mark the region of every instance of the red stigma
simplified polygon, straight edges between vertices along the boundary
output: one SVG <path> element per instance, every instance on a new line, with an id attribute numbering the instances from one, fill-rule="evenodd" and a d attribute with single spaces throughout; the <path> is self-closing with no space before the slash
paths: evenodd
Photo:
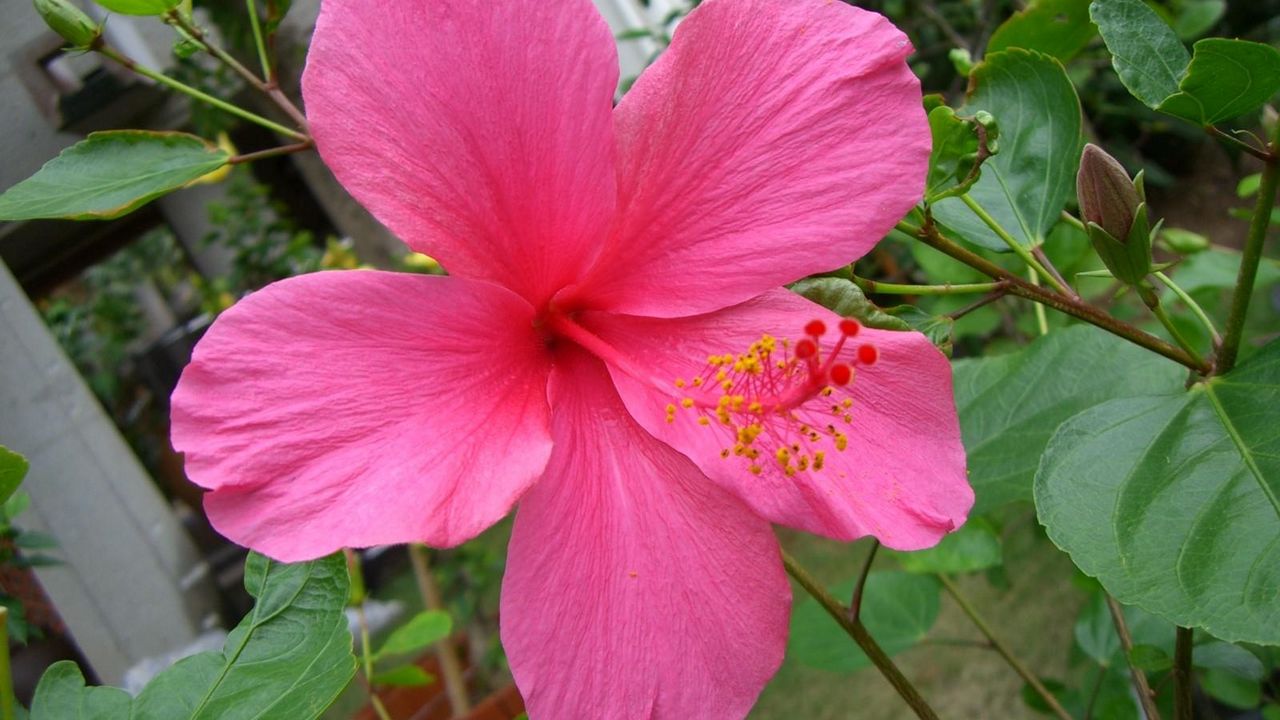
<path id="1" fill-rule="evenodd" d="M 861 324 L 855 320 L 846 318 L 841 320 L 839 326 L 841 333 L 847 337 L 853 337 L 857 335 L 861 329 Z"/>
<path id="2" fill-rule="evenodd" d="M 807 323 L 804 328 L 805 334 L 814 337 L 821 337 L 826 331 L 826 325 L 820 320 L 815 319 Z"/>
<path id="3" fill-rule="evenodd" d="M 796 358 L 803 359 L 813 358 L 816 354 L 818 349 L 817 343 L 808 338 L 804 338 L 796 343 L 794 353 Z"/>
<path id="4" fill-rule="evenodd" d="M 865 365 L 873 365 L 879 358 L 879 351 L 874 345 L 863 345 L 857 348 L 857 357 L 859 362 Z"/>
<path id="5" fill-rule="evenodd" d="M 832 383 L 838 386 L 845 386 L 849 384 L 853 377 L 853 368 L 848 365 L 841 363 L 837 363 L 830 369 L 830 379 Z"/>

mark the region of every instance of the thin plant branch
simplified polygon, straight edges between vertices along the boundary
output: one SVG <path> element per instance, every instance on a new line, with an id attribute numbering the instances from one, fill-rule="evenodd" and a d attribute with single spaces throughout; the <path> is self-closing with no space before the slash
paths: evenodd
<path id="1" fill-rule="evenodd" d="M 999 282 L 985 283 L 923 285 L 889 283 L 877 281 L 855 276 L 853 280 L 864 292 L 889 295 L 941 295 L 990 292 L 1002 287 Z"/>
<path id="2" fill-rule="evenodd" d="M 1059 285 L 1067 290 L 1069 295 L 1077 299 L 1080 298 L 1079 294 L 1068 282 L 1055 266 L 1041 245 L 1032 249 L 1032 254 L 1053 277 L 1057 279 Z"/>
<path id="3" fill-rule="evenodd" d="M 1131 657 L 1133 642 L 1124 617 L 1121 605 L 1109 594 L 1105 594 L 1106 602 L 1130 671 L 1132 682 L 1145 716 L 1149 720 L 1160 720 L 1160 715 L 1155 703 L 1155 696 L 1143 671 L 1132 662 Z"/>
<path id="4" fill-rule="evenodd" d="M 1229 133 L 1223 131 L 1215 126 L 1210 125 L 1205 128 L 1206 132 L 1211 136 L 1241 151 L 1265 162 L 1271 162 L 1273 158 L 1271 151 L 1256 147 L 1240 139 Z"/>
<path id="5" fill-rule="evenodd" d="M 1063 720 L 1074 720 L 1058 700 L 1030 670 L 1013 654 L 1011 650 L 994 632 L 973 606 L 961 593 L 952 580 L 945 575 L 939 573 L 937 576 L 944 588 L 964 613 L 1020 677 L 1043 699 L 1054 715 Z"/>
<path id="6" fill-rule="evenodd" d="M 446 693 L 455 715 L 461 716 L 471 711 L 471 705 L 461 665 L 452 642 L 447 638 L 436 643 L 435 650 L 445 684 Z M 413 542 L 408 547 L 408 551 L 417 586 L 425 607 L 429 610 L 444 610 L 443 598 L 430 571 L 427 547 Z"/>
<path id="7" fill-rule="evenodd" d="M 1175 720 L 1194 720 L 1194 706 L 1191 671 L 1193 650 L 1192 644 L 1193 638 L 1193 632 L 1191 628 L 1177 627 L 1176 633 L 1175 655 L 1173 669 Z"/>
<path id="8" fill-rule="evenodd" d="M 314 147 L 314 142 L 310 140 L 302 142 L 280 146 L 259 151 L 233 156 L 228 162 L 231 164 L 236 164 L 249 163 L 254 161 L 308 150 Z"/>
<path id="9" fill-rule="evenodd" d="M 1003 268 L 964 248 L 942 235 L 931 221 L 920 227 L 904 221 L 897 224 L 897 228 L 945 254 L 993 278 L 1006 281 L 1009 293 L 1040 303 L 1094 325 L 1205 375 L 1211 370 L 1207 364 L 1198 363 L 1182 349 L 1117 318 L 1087 303 L 1040 288 L 1013 274 Z"/>
<path id="10" fill-rule="evenodd" d="M 248 121 L 299 141 L 311 141 L 310 137 L 304 133 L 291 129 L 196 89 L 138 63 L 105 44 L 97 49 L 101 54 L 118 63 L 131 71 L 148 78 L 164 86 Z"/>
<path id="11" fill-rule="evenodd" d="M 258 14 L 256 0 L 246 0 L 246 9 L 249 19 L 257 53 L 261 64 L 263 78 L 270 82 L 272 75 L 271 59 L 266 47 Z"/>
<path id="12" fill-rule="evenodd" d="M 1159 270 L 1152 274 L 1163 284 L 1171 290 L 1192 312 L 1210 334 L 1215 348 L 1221 346 L 1222 338 L 1214 324 L 1202 307 L 1183 289 L 1164 273 Z"/>
<path id="13" fill-rule="evenodd" d="M 851 598 L 849 613 L 852 620 L 859 621 L 862 601 L 864 595 L 865 585 L 873 563 L 881 544 L 878 539 L 873 539 L 873 543 L 864 562 Z"/>
<path id="14" fill-rule="evenodd" d="M 839 602 L 784 550 L 781 556 L 787 571 L 805 591 L 811 595 L 858 645 L 882 674 L 890 683 L 920 720 L 939 720 L 937 715 L 915 688 L 874 640 L 860 621 L 851 617 L 850 610 Z"/>
<path id="15" fill-rule="evenodd" d="M 998 289 L 984 297 L 973 303 L 947 314 L 946 317 L 956 320 L 1003 297 L 1008 293 L 1007 286 L 1002 280 Z"/>

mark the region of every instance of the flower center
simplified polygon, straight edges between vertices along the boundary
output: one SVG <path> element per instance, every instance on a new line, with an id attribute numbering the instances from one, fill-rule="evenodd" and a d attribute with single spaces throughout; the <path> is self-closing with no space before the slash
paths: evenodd
<path id="1" fill-rule="evenodd" d="M 853 349 L 850 342 L 862 328 L 856 320 L 844 319 L 839 322 L 839 335 L 831 349 L 824 351 L 822 340 L 828 329 L 820 319 L 805 324 L 803 337 L 794 342 L 764 334 L 741 354 L 710 355 L 701 371 L 690 379 L 679 378 L 673 382 L 684 394 L 679 403 L 666 406 L 666 421 L 673 424 L 680 410 L 695 413 L 699 425 L 724 436 L 723 458 L 744 458 L 750 472 L 759 476 L 771 462 L 788 478 L 804 470 L 822 471 L 829 451 L 842 452 L 847 449 L 855 404 L 850 394 L 856 375 L 856 365 L 869 366 L 878 360 L 879 350 L 866 342 Z"/>

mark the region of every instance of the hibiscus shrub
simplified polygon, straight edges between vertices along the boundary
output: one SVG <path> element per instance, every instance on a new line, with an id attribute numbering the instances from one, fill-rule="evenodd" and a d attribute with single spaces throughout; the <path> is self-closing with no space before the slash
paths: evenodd
<path id="1" fill-rule="evenodd" d="M 885 16 L 833 0 L 707 0 L 623 41 L 650 43 L 655 62 L 620 85 L 615 36 L 590 1 L 323 0 L 301 84 L 306 116 L 278 89 L 270 47 L 286 1 L 250 19 L 263 72 L 247 69 L 215 44 L 179 0 L 98 0 L 104 9 L 159 17 L 179 31 L 187 51 L 206 51 L 264 95 L 272 117 L 209 96 L 138 64 L 104 41 L 101 29 L 67 0 L 35 0 L 36 10 L 75 47 L 99 54 L 283 138 L 281 145 L 241 155 L 190 134 L 120 130 L 91 135 L 0 196 L 0 219 L 110 219 L 233 164 L 315 150 L 351 194 L 413 250 L 436 259 L 447 275 L 363 270 L 319 272 L 285 279 L 247 295 L 217 319 L 196 349 L 172 397 L 172 440 L 218 532 L 253 551 L 245 584 L 258 603 L 221 652 L 192 657 L 162 674 L 138 697 L 86 686 L 77 669 L 60 664 L 45 674 L 30 717 L 317 717 L 356 673 L 351 641 L 339 618 L 352 590 L 340 550 L 410 542 L 448 549 L 516 511 L 502 584 L 500 639 L 532 718 L 743 718 L 790 651 L 794 660 L 841 673 L 874 666 L 917 717 L 936 717 L 927 694 L 891 658 L 929 633 L 945 593 L 1025 684 L 1026 703 L 1061 718 L 1191 716 L 1215 705 L 1278 715 L 1276 669 L 1280 667 L 1280 343 L 1271 311 L 1280 266 L 1263 256 L 1280 179 L 1280 122 L 1268 103 L 1280 91 L 1280 53 L 1272 45 L 1228 38 L 1183 41 L 1211 29 L 1223 8 L 1138 0 L 1034 0 L 986 33 L 981 22 L 958 24 L 985 43 L 951 51 L 951 75 L 968 88 L 953 95 L 922 94 L 911 41 Z M 1120 87 L 1141 117 L 1207 135 L 1259 173 L 1241 186 L 1254 204 L 1239 242 L 1162 227 L 1143 172 L 1134 173 L 1085 136 L 1093 136 L 1077 87 Z M 1078 569 L 1087 594 L 1082 610 L 1054 617 L 1074 630 L 1075 650 L 1089 665 L 1071 684 L 1040 678 L 1007 641 L 993 614 L 975 606 L 960 575 L 983 573 L 996 585 L 1018 581 L 1002 573 L 1003 541 L 1017 530 L 1023 507 Z M 826 588 L 779 546 L 774 524 L 845 542 L 866 538 L 847 584 Z M 973 2 L 911 20 L 915 32 L 965 45 L 954 16 Z M 422 615 L 398 636 L 416 650 L 450 632 L 447 617 Z M 366 636 L 364 685 L 397 684 L 374 673 Z"/>

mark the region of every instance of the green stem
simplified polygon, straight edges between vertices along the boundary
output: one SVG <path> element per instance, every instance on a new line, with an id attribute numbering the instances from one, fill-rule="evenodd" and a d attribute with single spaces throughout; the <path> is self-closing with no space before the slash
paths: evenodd
<path id="1" fill-rule="evenodd" d="M 1222 339 L 1215 325 L 1201 306 L 1184 290 L 1163 272 L 1157 271 L 1152 274 L 1174 293 L 1196 316 L 1210 334 L 1215 347 L 1222 345 Z"/>
<path id="2" fill-rule="evenodd" d="M 11 661 L 9 651 L 9 640 L 7 628 L 8 611 L 6 607 L 0 606 L 0 720 L 15 720 L 15 701 L 11 669 Z"/>
<path id="3" fill-rule="evenodd" d="M 1089 323 L 1185 366 L 1202 374 L 1207 374 L 1210 369 L 1207 364 L 1197 363 L 1182 349 L 1117 318 L 1083 301 L 1061 295 L 1036 286 L 1020 278 L 1001 267 L 947 239 L 931 223 L 922 228 L 904 221 L 898 223 L 897 229 L 913 236 L 933 248 L 993 278 L 1006 281 L 1007 292 L 1039 303 Z"/>
<path id="4" fill-rule="evenodd" d="M 310 136 L 291 129 L 212 96 L 139 64 L 109 47 L 98 48 L 99 52 L 130 70 L 169 88 L 253 123 L 300 141 L 310 141 Z"/>
<path id="5" fill-rule="evenodd" d="M 1262 176 L 1259 193 L 1244 249 L 1224 338 L 1217 365 L 1220 373 L 1229 372 L 1235 365 L 1263 248 L 1275 203 L 1277 185 L 1280 180 L 1280 160 L 1275 156 L 1280 143 L 1280 123 L 1278 123 L 1271 139 L 1270 152 Z"/>
<path id="6" fill-rule="evenodd" d="M 1194 720 L 1194 714 L 1191 671 L 1193 650 L 1192 649 L 1193 632 L 1190 628 L 1178 627 L 1176 631 L 1176 641 L 1173 674 L 1174 682 L 1175 720 Z"/>
<path id="7" fill-rule="evenodd" d="M 1036 303 L 1034 306 L 1034 310 L 1040 335 L 1044 336 L 1048 334 L 1049 330 L 1046 311 L 1043 305 Z M 1038 276 L 1034 269 L 1028 268 L 1029 280 L 1034 286 L 1039 287 L 1041 284 Z"/>
<path id="8" fill-rule="evenodd" d="M 1001 639 L 997 637 L 992 629 L 978 613 L 971 603 L 961 594 L 952 580 L 944 575 L 936 575 L 950 596 L 997 651 L 1014 670 L 1045 702 L 1054 714 L 1061 720 L 1074 720 L 1058 700 L 1028 668 L 1012 654 L 1011 650 Z"/>
<path id="9" fill-rule="evenodd" d="M 1188 354 L 1199 363 L 1205 362 L 1203 358 L 1193 345 L 1182 333 L 1175 325 L 1156 297 L 1156 302 L 1149 307 L 1154 316 L 1158 319 L 1178 345 L 1188 352 Z"/>
<path id="10" fill-rule="evenodd" d="M 1061 214 L 1061 219 L 1073 227 L 1081 232 L 1087 233 L 1087 229 L 1081 220 L 1080 220 L 1070 213 L 1064 210 Z"/>
<path id="11" fill-rule="evenodd" d="M 231 164 L 238 164 L 249 163 L 258 160 L 283 155 L 290 154 L 311 149 L 315 144 L 311 141 L 306 141 L 293 144 L 276 147 L 250 153 L 238 155 L 231 158 L 228 162 Z"/>
<path id="12" fill-rule="evenodd" d="M 255 0 L 246 0 L 246 9 L 248 14 L 257 52 L 261 65 L 263 77 L 269 80 L 272 76 L 271 61 L 266 46 L 259 19 Z"/>
<path id="13" fill-rule="evenodd" d="M 393 720 L 377 695 L 372 684 L 373 672 L 372 658 L 370 645 L 371 641 L 363 601 L 355 606 L 355 610 L 361 638 L 361 659 L 367 692 L 372 706 L 380 720 Z"/>
<path id="14" fill-rule="evenodd" d="M 854 282 L 867 293 L 872 293 L 890 295 L 939 295 L 993 292 L 1001 287 L 1000 282 L 984 283 L 928 285 L 898 284 L 881 282 L 854 276 Z"/>
<path id="15" fill-rule="evenodd" d="M 1062 294 L 1069 296 L 1073 294 L 1061 283 L 1023 246 L 1006 231 L 990 214 L 968 195 L 964 194 L 959 196 L 975 215 L 979 217 L 998 237 L 1007 244 L 1010 248 L 1023 262 L 1051 284 Z"/>
<path id="16" fill-rule="evenodd" d="M 901 672 L 870 635 L 860 621 L 852 617 L 849 610 L 838 601 L 784 550 L 782 556 L 785 568 L 801 587 L 813 597 L 858 645 L 889 682 L 920 720 L 938 720 L 937 715 L 905 676 Z"/>
<path id="17" fill-rule="evenodd" d="M 288 99 L 270 79 L 266 81 L 258 77 L 226 51 L 211 42 L 200 28 L 186 19 L 180 12 L 174 10 L 165 15 L 166 20 L 178 27 L 208 52 L 231 69 L 253 88 L 267 95 L 272 102 L 295 122 L 299 128 L 307 129 L 308 124 L 304 114 Z M 270 65 L 264 67 L 264 71 L 270 72 Z M 251 12 L 251 18 L 256 19 L 256 15 Z M 254 0 L 247 0 L 251 5 Z"/>
<path id="18" fill-rule="evenodd" d="M 1105 594 L 1106 600 L 1111 617 L 1130 669 L 1131 679 L 1147 720 L 1160 720 L 1160 714 L 1155 703 L 1155 698 L 1144 672 L 1130 661 L 1133 642 L 1124 617 L 1122 606 L 1109 594 Z"/>
<path id="19" fill-rule="evenodd" d="M 849 610 L 851 618 L 856 621 L 860 619 L 860 612 L 866 583 L 871 568 L 881 544 L 878 539 L 873 539 L 873 543 L 865 559 L 852 595 Z"/>
<path id="20" fill-rule="evenodd" d="M 1211 136 L 1221 140 L 1230 145 L 1265 162 L 1269 162 L 1272 158 L 1271 154 L 1268 150 L 1260 149 L 1241 140 L 1232 134 L 1225 132 L 1214 126 L 1210 125 L 1205 127 L 1206 132 Z"/>

